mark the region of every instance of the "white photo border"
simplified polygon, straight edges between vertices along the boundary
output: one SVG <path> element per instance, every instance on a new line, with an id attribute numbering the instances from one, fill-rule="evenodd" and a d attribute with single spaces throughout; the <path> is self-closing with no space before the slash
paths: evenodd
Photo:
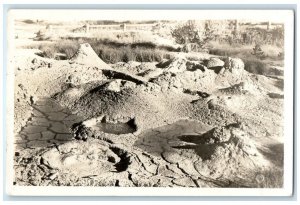
<path id="1" fill-rule="evenodd" d="M 294 109 L 291 105 L 294 100 L 293 96 L 294 87 L 293 83 L 294 75 L 294 47 L 293 43 L 294 35 L 294 23 L 293 18 L 294 14 L 292 10 L 278 10 L 275 12 L 286 13 L 284 18 L 280 15 L 270 16 L 270 10 L 255 10 L 257 17 L 259 12 L 264 18 L 274 20 L 271 18 L 284 20 L 285 26 L 285 68 L 289 69 L 285 71 L 284 92 L 284 103 L 285 115 L 284 119 L 285 125 L 285 136 L 289 136 L 290 139 L 284 143 L 284 185 L 283 189 L 258 189 L 240 188 L 236 189 L 226 188 L 211 188 L 207 189 L 183 188 L 140 188 L 92 187 L 36 187 L 12 186 L 12 176 L 13 172 L 12 165 L 13 160 L 12 137 L 13 114 L 10 106 L 13 106 L 13 71 L 11 65 L 7 62 L 6 100 L 6 104 L 8 108 L 6 112 L 6 120 L 9 126 L 6 126 L 7 131 L 6 136 L 7 143 L 6 170 L 6 189 L 8 194 L 16 196 L 69 196 L 290 196 L 293 191 L 293 160 L 293 124 L 292 122 Z M 192 19 L 196 17 L 199 19 L 199 10 L 182 10 L 178 11 L 168 10 L 157 10 L 157 11 L 145 9 L 144 11 L 138 10 L 117 10 L 117 16 L 120 17 L 120 11 L 122 15 L 133 15 L 146 17 L 146 13 L 155 12 L 155 18 L 162 19 L 158 13 L 164 12 L 164 18 L 166 18 L 166 13 L 170 13 L 172 18 Z M 234 10 L 234 17 L 231 10 L 215 10 L 223 12 L 222 19 L 230 18 L 239 18 L 238 10 Z M 105 18 L 115 10 L 101 10 L 101 16 Z M 13 28 L 10 26 L 7 29 L 7 36 L 12 36 Z M 10 12 L 8 18 L 9 22 L 17 15 Z M 212 12 L 212 10 L 201 10 L 201 14 L 206 14 L 204 18 L 208 18 L 206 12 Z M 10 57 L 11 47 L 12 43 L 9 43 L 7 49 Z M 243 10 L 240 17 L 245 16 L 245 12 L 251 12 L 251 10 Z M 188 15 L 181 16 L 180 13 L 187 13 Z M 218 15 L 214 15 L 213 18 L 217 19 Z M 228 16 L 223 14 L 228 12 Z M 106 11 L 107 15 L 103 15 Z M 14 25 L 10 23 L 9 25 Z"/>

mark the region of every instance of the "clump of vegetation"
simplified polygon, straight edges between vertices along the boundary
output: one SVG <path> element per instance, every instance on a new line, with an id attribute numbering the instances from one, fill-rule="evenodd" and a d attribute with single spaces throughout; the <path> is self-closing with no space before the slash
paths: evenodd
<path id="1" fill-rule="evenodd" d="M 201 42 L 201 41 L 198 29 L 196 27 L 195 23 L 191 21 L 188 21 L 186 24 L 178 26 L 173 30 L 171 32 L 172 37 L 174 37 L 176 42 L 176 43 L 184 45 L 185 44 L 189 43 L 193 43 L 200 44 Z"/>
<path id="2" fill-rule="evenodd" d="M 255 56 L 260 59 L 265 59 L 266 57 L 266 56 L 263 50 L 262 49 L 260 44 L 255 44 L 254 49 L 253 47 L 253 52 L 251 54 Z"/>
<path id="3" fill-rule="evenodd" d="M 187 52 L 192 51 L 198 51 L 204 48 L 207 43 L 211 40 L 213 39 L 213 30 L 208 22 L 205 23 L 205 27 L 203 31 L 200 30 L 196 25 L 194 21 L 188 21 L 187 23 L 178 26 L 174 29 L 171 32 L 172 37 L 174 38 L 176 43 L 183 45 L 183 51 Z"/>
<path id="4" fill-rule="evenodd" d="M 283 26 L 277 27 L 273 29 L 270 29 L 254 27 L 248 26 L 249 27 L 239 30 L 233 30 L 231 35 L 226 35 L 222 37 L 219 37 L 218 40 L 220 42 L 226 43 L 232 46 L 239 45 L 252 45 L 257 43 L 258 42 L 265 45 L 275 45 L 281 47 L 283 47 L 284 43 L 284 30 Z"/>

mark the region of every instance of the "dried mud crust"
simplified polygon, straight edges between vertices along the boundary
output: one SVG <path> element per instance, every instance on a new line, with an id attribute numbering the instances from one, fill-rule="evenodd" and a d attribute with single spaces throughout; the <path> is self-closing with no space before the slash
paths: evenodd
<path id="1" fill-rule="evenodd" d="M 70 126 L 77 122 L 83 121 L 82 119 L 76 115 L 72 114 L 69 110 L 62 107 L 55 103 L 53 99 L 49 98 L 42 98 L 31 106 L 33 111 L 26 124 L 15 137 L 15 147 L 16 152 L 20 152 L 22 150 L 27 148 L 31 149 L 38 148 L 50 147 L 56 145 L 62 144 L 68 141 L 72 140 L 73 137 L 70 131 Z"/>
<path id="2" fill-rule="evenodd" d="M 238 59 L 226 59 L 224 64 L 221 59 L 212 58 L 205 61 L 192 62 L 180 57 L 164 62 L 159 65 L 133 62 L 111 66 L 107 65 L 93 53 L 90 46 L 83 44 L 75 56 L 69 61 L 53 61 L 50 68 L 43 65 L 34 69 L 19 70 L 16 75 L 18 90 L 15 95 L 15 109 L 24 114 L 15 116 L 17 123 L 15 130 L 15 154 L 14 161 L 16 185 L 116 186 L 201 187 L 255 187 L 264 186 L 258 176 L 274 168 L 281 170 L 283 157 L 276 159 L 274 152 L 280 152 L 279 157 L 283 155 L 282 144 L 283 129 L 282 124 L 282 80 L 260 76 L 252 75 L 243 70 L 243 63 Z M 39 76 L 36 80 L 29 81 L 30 75 Z M 93 59 L 97 59 L 97 64 L 93 65 Z"/>
<path id="3" fill-rule="evenodd" d="M 181 120 L 176 123 L 145 131 L 139 134 L 136 138 L 132 137 L 134 142 L 133 146 L 126 146 L 114 135 L 106 136 L 106 139 L 97 139 L 89 138 L 85 141 L 74 140 L 46 149 L 41 149 L 34 155 L 26 153 L 31 157 L 18 156 L 16 164 L 16 183 L 20 185 L 83 185 L 106 186 L 160 186 L 209 187 L 236 187 L 251 185 L 256 173 L 249 173 L 250 170 L 262 169 L 261 164 L 268 165 L 255 146 L 238 124 L 210 129 L 202 123 L 188 120 Z M 24 176 L 25 172 L 30 175 L 29 179 Z"/>

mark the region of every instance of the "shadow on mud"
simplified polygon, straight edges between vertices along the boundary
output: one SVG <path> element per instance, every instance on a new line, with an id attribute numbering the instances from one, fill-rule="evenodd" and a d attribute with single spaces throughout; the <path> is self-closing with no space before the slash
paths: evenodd
<path id="1" fill-rule="evenodd" d="M 271 98 L 283 99 L 284 97 L 284 95 L 283 94 L 273 93 L 268 93 L 268 96 Z"/>
<path id="2" fill-rule="evenodd" d="M 205 125 L 200 122 L 188 120 L 180 120 L 175 123 L 156 128 L 147 130 L 140 134 L 138 139 L 134 145 L 140 148 L 146 152 L 153 155 L 157 156 L 161 156 L 162 152 L 177 152 L 181 149 L 193 149 L 197 148 L 198 150 L 198 146 L 192 139 L 190 142 L 189 138 L 201 138 L 201 135 L 206 132 L 211 128 Z M 211 147 L 207 147 L 207 152 L 211 152 L 208 150 Z M 204 148 L 207 145 L 203 145 Z"/>
<path id="3" fill-rule="evenodd" d="M 270 146 L 266 147 L 268 149 L 259 149 L 260 152 L 269 160 L 275 165 L 279 167 L 283 167 L 284 159 L 284 144 L 282 143 L 277 144 L 269 145 Z"/>
<path id="4" fill-rule="evenodd" d="M 22 140 L 16 140 L 17 148 L 40 148 L 47 147 L 55 145 L 59 145 L 72 140 L 73 137 L 69 129 L 71 125 L 81 120 L 78 116 L 74 115 L 68 110 L 62 107 L 51 98 L 42 98 L 35 103 L 32 107 L 33 108 L 32 115 L 28 120 L 26 124 L 17 135 L 18 139 L 22 137 Z"/>

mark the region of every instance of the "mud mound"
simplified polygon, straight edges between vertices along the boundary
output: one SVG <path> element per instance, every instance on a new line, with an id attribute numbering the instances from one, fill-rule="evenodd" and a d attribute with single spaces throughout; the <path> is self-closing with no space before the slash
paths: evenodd
<path id="1" fill-rule="evenodd" d="M 214 82 L 216 75 L 213 71 L 209 70 L 208 70 L 204 72 L 199 69 L 198 69 L 194 71 L 186 71 L 179 73 L 173 74 L 175 73 L 164 73 L 156 78 L 150 79 L 150 82 L 156 83 L 164 89 L 169 89 L 173 87 L 179 88 L 180 89 L 201 90 L 206 92 L 210 92 L 215 89 Z"/>
<path id="2" fill-rule="evenodd" d="M 165 71 L 160 75 L 152 77 L 149 81 L 155 83 L 159 85 L 164 89 L 169 89 L 172 87 L 174 87 L 185 90 L 196 90 L 207 93 L 216 91 L 220 89 L 231 87 L 237 84 L 243 83 L 243 82 L 247 84 L 247 88 L 253 92 L 257 90 L 256 86 L 254 86 L 250 76 L 244 69 L 244 65 L 243 61 L 237 58 L 227 58 L 225 63 L 218 58 L 212 57 L 207 62 L 195 61 L 188 61 L 183 58 L 179 58 L 174 60 L 170 60 L 165 62 L 161 62 L 161 67 L 166 67 L 162 70 Z M 172 69 L 172 63 L 176 64 L 180 64 L 180 66 L 176 65 L 179 70 Z M 168 70 L 171 69 L 171 72 Z M 204 65 L 205 63 L 207 67 Z"/>
<path id="3" fill-rule="evenodd" d="M 234 74 L 238 74 L 243 71 L 245 66 L 243 61 L 241 59 L 237 58 L 233 58 L 227 57 L 229 58 L 226 58 L 224 67 Z"/>
<path id="4" fill-rule="evenodd" d="M 236 177 L 243 178 L 249 175 L 250 171 L 261 169 L 261 167 L 267 167 L 268 163 L 257 150 L 256 146 L 247 133 L 242 130 L 240 123 L 223 127 L 217 127 L 199 136 L 187 135 L 180 136 L 180 140 L 195 144 L 187 147 L 192 147 L 198 155 L 200 157 L 195 164 L 195 168 L 201 175 L 215 179 L 221 177 L 229 179 L 234 179 L 231 177 Z M 180 146 L 175 148 L 185 149 L 185 146 Z"/>
<path id="5" fill-rule="evenodd" d="M 197 61 L 188 61 L 187 59 L 180 57 L 172 59 L 163 61 L 157 64 L 158 69 L 145 74 L 149 79 L 149 81 L 157 84 L 166 90 L 174 87 L 178 89 L 189 89 L 193 90 L 200 89 L 209 89 L 213 80 L 215 74 L 211 71 L 207 70 L 206 67 Z"/>
<path id="6" fill-rule="evenodd" d="M 100 59 L 91 46 L 87 43 L 83 44 L 81 44 L 77 52 L 76 53 L 70 60 L 71 63 L 76 63 L 80 64 L 89 65 L 101 68 L 102 69 L 110 69 L 111 67 L 105 63 L 105 62 Z"/>
<path id="7" fill-rule="evenodd" d="M 157 126 L 167 120 L 175 119 L 186 115 L 186 106 L 190 106 L 189 103 L 193 98 L 193 96 L 178 92 L 169 91 L 166 93 L 162 93 L 160 87 L 152 83 L 137 85 L 130 81 L 121 80 L 117 79 L 91 86 L 86 86 L 86 89 L 80 97 L 79 96 L 73 101 L 69 101 L 67 106 L 75 112 L 86 119 L 97 118 L 95 117 L 106 116 L 108 120 L 130 119 L 135 118 L 139 128 Z M 64 104 L 66 98 L 65 93 L 56 94 L 56 98 L 60 103 Z M 166 117 L 161 118 L 161 114 Z"/>
<path id="8" fill-rule="evenodd" d="M 244 123 L 236 123 L 225 126 L 216 127 L 211 129 L 206 125 L 199 121 L 185 120 L 181 120 L 174 123 L 142 132 L 134 145 L 140 148 L 153 156 L 161 156 L 164 161 L 168 163 L 168 167 L 176 166 L 187 175 L 194 179 L 200 178 L 208 180 L 222 184 L 224 180 L 237 183 L 241 179 L 246 182 L 251 184 L 256 171 L 268 167 L 268 163 L 260 153 L 256 147 L 256 145 L 249 135 L 244 129 Z M 235 186 L 242 186 L 240 185 L 232 185 Z"/>
<path id="9" fill-rule="evenodd" d="M 224 65 L 224 61 L 223 61 L 218 58 L 212 57 L 211 59 L 210 57 L 210 61 L 209 59 L 207 63 L 207 68 L 212 69 L 219 67 L 223 67 Z"/>
<path id="10" fill-rule="evenodd" d="M 18 165 L 21 167 L 26 166 L 22 169 L 17 169 L 16 174 L 16 183 L 23 185 L 62 185 L 66 186 L 75 185 L 81 185 L 90 186 L 94 183 L 93 178 L 98 177 L 98 181 L 97 186 L 117 186 L 117 181 L 124 182 L 122 185 L 126 185 L 133 186 L 131 181 L 128 178 L 126 170 L 127 170 L 131 163 L 131 155 L 126 150 L 119 146 L 113 145 L 101 140 L 90 139 L 86 142 L 78 141 L 73 141 L 36 153 L 33 155 L 29 152 L 26 154 L 33 157 L 26 157 L 21 160 Z"/>
<path id="11" fill-rule="evenodd" d="M 190 61 L 185 58 L 181 57 L 177 57 L 169 60 L 164 60 L 160 62 L 156 65 L 157 68 L 161 68 L 165 71 L 163 72 L 177 73 L 185 71 L 194 71 L 198 69 L 202 71 L 203 73 L 206 69 L 206 67 L 207 66 L 203 65 L 202 61 Z"/>
<path id="12" fill-rule="evenodd" d="M 57 169 L 62 172 L 70 172 L 80 177 L 98 174 L 100 172 L 102 173 L 116 170 L 114 164 L 119 162 L 120 158 L 113 152 L 109 148 L 106 144 L 101 141 L 94 141 L 94 143 L 86 142 L 78 143 L 75 141 L 74 141 L 61 145 L 56 148 L 51 149 L 43 154 L 42 156 L 44 163 L 53 169 Z"/>
<path id="13" fill-rule="evenodd" d="M 218 74 L 215 79 L 215 85 L 222 88 L 233 86 L 235 84 L 242 83 L 240 82 L 247 81 L 249 77 L 249 73 L 243 70 L 237 74 L 232 73 L 229 69 L 222 68 L 222 69 Z"/>

